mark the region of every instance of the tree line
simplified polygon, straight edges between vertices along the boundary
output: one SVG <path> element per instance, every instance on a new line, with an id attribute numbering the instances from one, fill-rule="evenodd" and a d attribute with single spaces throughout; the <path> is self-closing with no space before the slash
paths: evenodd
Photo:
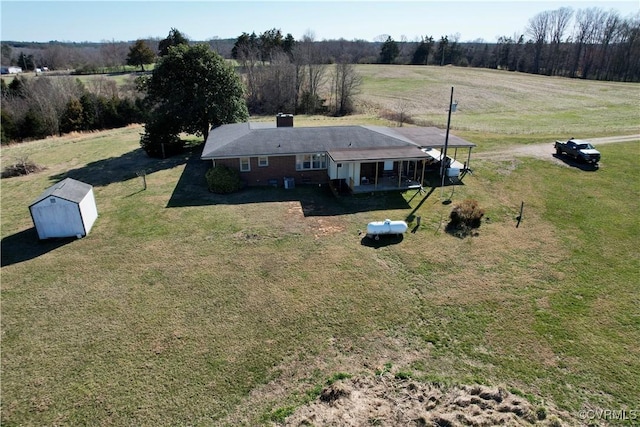
<path id="1" fill-rule="evenodd" d="M 204 43 L 193 42 L 173 27 L 165 39 L 139 40 L 132 43 L 115 42 L 72 44 L 47 43 L 39 51 L 30 43 L 2 43 L 2 62 L 7 64 L 22 62 L 27 69 L 45 66 L 53 70 L 75 65 L 80 72 L 89 72 L 98 67 L 80 53 L 99 52 L 100 66 L 116 70 L 131 66 L 143 71 L 146 64 L 170 64 L 166 59 L 174 48 L 200 46 L 197 54 L 207 59 L 213 68 L 223 70 L 214 78 L 228 78 L 228 69 L 220 60 L 236 60 L 235 74 L 240 78 L 243 101 L 249 114 L 294 113 L 344 115 L 353 112 L 354 98 L 362 82 L 353 65 L 359 63 L 471 66 L 576 78 L 639 82 L 640 78 L 640 15 L 624 19 L 615 11 L 606 12 L 597 8 L 574 11 L 568 7 L 540 13 L 530 19 L 523 34 L 500 38 L 492 44 L 481 41 L 461 43 L 458 35 L 442 36 L 438 41 L 429 35 L 411 42 L 404 39 L 396 42 L 390 35 L 381 35 L 373 42 L 358 40 L 317 40 L 311 31 L 298 40 L 276 28 L 259 33 L 243 33 L 233 40 L 210 40 Z M 146 122 L 146 141 L 159 141 L 163 132 L 168 143 L 175 143 L 179 132 L 193 130 L 206 136 L 205 125 L 220 124 L 225 120 L 205 114 L 198 125 L 171 124 L 158 118 L 158 112 L 169 104 L 161 102 L 161 96 L 175 95 L 161 90 L 160 79 L 145 73 L 120 88 L 108 78 L 94 79 L 87 88 L 72 77 L 28 79 L 18 76 L 9 84 L 2 80 L 2 143 L 35 138 L 78 130 L 91 130 L 120 126 L 135 122 Z M 206 90 L 197 79 L 203 76 L 193 72 L 199 64 L 187 49 L 181 59 L 161 69 L 181 69 L 180 73 L 173 72 L 173 78 Z"/>
<path id="2" fill-rule="evenodd" d="M 145 109 L 142 103 L 142 99 L 134 88 L 125 86 L 118 89 L 114 80 L 103 77 L 96 78 L 86 85 L 75 78 L 68 76 L 62 76 L 54 78 L 27 78 L 18 75 L 8 84 L 2 79 L 1 96 L 2 100 L 1 119 L 1 144 L 42 138 L 53 135 L 59 135 L 75 131 L 86 131 L 115 128 L 145 121 Z"/>
<path id="3" fill-rule="evenodd" d="M 247 104 L 250 112 L 260 114 L 283 112 L 305 114 L 332 114 L 338 116 L 346 115 L 353 111 L 353 99 L 362 82 L 354 67 L 352 57 L 342 52 L 336 57 L 330 57 L 322 45 L 315 42 L 315 35 L 309 31 L 297 42 L 289 33 L 284 37 L 279 29 L 271 29 L 259 35 L 244 33 L 238 37 L 232 50 L 232 57 L 239 63 L 239 70 L 245 83 Z"/>
<path id="4" fill-rule="evenodd" d="M 445 35 L 435 39 L 432 35 L 425 35 L 418 40 L 408 41 L 403 37 L 398 41 L 387 35 L 380 36 L 373 42 L 361 40 L 331 40 L 313 41 L 326 63 L 336 63 L 341 57 L 351 63 L 378 63 L 467 66 L 500 69 L 530 73 L 590 79 L 640 82 L 640 14 L 624 18 L 615 10 L 605 11 L 599 8 L 575 10 L 565 7 L 555 10 L 545 11 L 533 16 L 521 33 L 502 36 L 492 43 L 481 40 L 460 43 L 459 34 Z M 130 42 L 104 41 L 100 43 L 2 43 L 2 64 L 19 66 L 31 71 L 37 66 L 46 66 L 50 69 L 72 69 L 83 72 L 124 69 L 132 44 L 143 42 L 153 52 L 159 51 L 160 39 L 151 38 Z M 239 55 L 248 56 L 241 46 L 259 46 L 259 60 L 264 60 L 280 47 L 289 54 L 296 43 L 304 42 L 305 37 L 297 41 L 289 34 L 284 36 L 274 29 L 258 35 L 243 33 L 235 39 L 211 39 L 204 42 L 223 57 L 229 59 Z"/>

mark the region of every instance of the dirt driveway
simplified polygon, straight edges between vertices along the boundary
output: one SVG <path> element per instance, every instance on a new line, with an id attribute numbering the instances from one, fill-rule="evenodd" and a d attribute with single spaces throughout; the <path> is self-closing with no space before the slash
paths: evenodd
<path id="1" fill-rule="evenodd" d="M 508 160 L 517 157 L 532 157 L 541 158 L 546 160 L 559 162 L 561 161 L 554 156 L 555 152 L 554 143 L 550 142 L 543 144 L 521 145 L 510 148 L 506 150 L 502 150 L 476 153 L 472 155 L 472 159 L 483 160 Z M 587 139 L 596 146 L 612 143 L 635 141 L 640 140 L 640 134 L 634 134 L 636 135 L 617 136 L 597 138 L 593 138 Z"/>

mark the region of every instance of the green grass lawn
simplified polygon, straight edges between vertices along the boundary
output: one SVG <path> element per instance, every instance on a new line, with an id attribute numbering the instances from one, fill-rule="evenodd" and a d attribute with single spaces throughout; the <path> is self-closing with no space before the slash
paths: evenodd
<path id="1" fill-rule="evenodd" d="M 473 175 L 466 176 L 464 185 L 424 195 L 411 192 L 336 199 L 315 187 L 247 190 L 227 197 L 208 194 L 203 176 L 206 165 L 186 155 L 163 161 L 148 159 L 138 147 L 140 127 L 46 140 L 3 148 L 2 163 L 24 154 L 47 169 L 35 175 L 1 180 L 2 236 L 1 302 L 2 350 L 2 425 L 254 425 L 267 424 L 317 395 L 318 387 L 339 375 L 371 375 L 384 369 L 439 384 L 478 383 L 503 386 L 543 406 L 556 406 L 575 417 L 581 408 L 636 409 L 640 388 L 640 323 L 638 283 L 639 198 L 638 143 L 603 145 L 601 170 L 591 172 L 544 160 L 476 161 Z M 99 217 L 86 239 L 38 243 L 27 207 L 45 188 L 68 174 L 94 184 Z M 476 198 L 487 213 L 477 236 L 460 240 L 444 231 L 451 205 L 442 205 L 440 194 L 456 202 Z M 410 231 L 402 240 L 373 245 L 359 234 L 370 220 L 408 219 Z M 515 227 L 522 200 L 526 203 L 521 227 Z M 147 170 L 147 191 L 135 172 Z M 495 145 L 512 143 L 508 133 L 496 140 Z M 547 123 L 542 133 L 553 134 Z"/>

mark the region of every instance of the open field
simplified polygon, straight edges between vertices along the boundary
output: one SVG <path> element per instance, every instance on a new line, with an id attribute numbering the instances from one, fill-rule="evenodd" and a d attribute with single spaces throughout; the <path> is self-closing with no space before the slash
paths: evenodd
<path id="1" fill-rule="evenodd" d="M 460 135 L 481 144 L 484 148 L 492 147 L 496 141 L 522 144 L 574 137 L 588 138 L 602 136 L 636 134 L 640 131 L 639 114 L 640 85 L 629 83 L 599 82 L 574 79 L 558 78 L 484 69 L 442 67 L 361 65 L 356 69 L 364 76 L 364 85 L 360 97 L 363 107 L 375 110 L 382 108 L 397 110 L 401 105 L 419 123 L 446 128 L 450 87 L 454 86 L 454 99 L 458 104 L 456 113 L 452 115 L 451 127 Z"/>
<path id="2" fill-rule="evenodd" d="M 315 187 L 249 190 L 225 197 L 207 193 L 198 150 L 164 161 L 148 159 L 138 147 L 140 126 L 44 140 L 2 148 L 2 164 L 23 155 L 48 169 L 39 174 L 1 180 L 2 267 L 1 271 L 2 425 L 267 425 L 280 421 L 316 398 L 325 385 L 353 376 L 382 382 L 405 379 L 446 389 L 462 384 L 501 387 L 551 414 L 557 410 L 563 425 L 586 424 L 580 410 L 640 410 L 640 340 L 639 243 L 640 173 L 639 141 L 602 145 L 603 165 L 596 172 L 529 157 L 473 161 L 474 171 L 462 185 L 425 193 L 393 193 L 336 199 Z M 38 243 L 27 205 L 47 187 L 67 175 L 93 184 L 100 217 L 85 239 Z M 441 204 L 441 193 L 455 202 L 474 197 L 487 212 L 477 236 L 459 240 L 444 231 L 451 205 Z M 359 234 L 368 222 L 385 218 L 406 219 L 413 233 L 375 245 Z M 494 113 L 477 111 L 477 125 L 465 114 L 462 95 L 455 122 L 465 123 L 465 137 L 481 132 Z M 296 124 L 385 124 L 371 115 L 340 119 L 296 117 Z M 513 145 L 516 128 L 502 128 L 498 117 L 487 149 Z M 367 80 L 362 98 L 383 100 L 389 93 Z M 554 134 L 555 123 L 542 119 L 530 143 Z M 637 133 L 637 116 L 609 131 L 610 136 Z M 587 116 L 584 126 L 598 136 L 596 115 Z M 554 102 L 566 89 L 547 89 L 547 102 Z M 515 228 L 521 202 L 526 202 L 522 224 Z M 135 172 L 147 170 L 147 191 Z M 489 84 L 488 94 L 496 82 L 481 77 L 476 85 Z M 510 106 L 511 121 L 525 123 Z M 450 84 L 442 81 L 445 106 Z M 603 100 L 603 116 L 612 107 Z"/>

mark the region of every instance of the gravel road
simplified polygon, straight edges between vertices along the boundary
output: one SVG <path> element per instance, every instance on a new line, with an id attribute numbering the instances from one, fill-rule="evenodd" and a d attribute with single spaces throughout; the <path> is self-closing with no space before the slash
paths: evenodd
<path id="1" fill-rule="evenodd" d="M 553 156 L 555 153 L 554 142 L 550 142 L 543 144 L 521 145 L 509 148 L 508 150 L 501 150 L 476 153 L 472 154 L 472 160 L 508 160 L 517 157 L 533 157 L 540 158 L 552 161 L 560 161 Z M 636 135 L 617 136 L 597 138 L 588 138 L 587 140 L 593 143 L 595 147 L 605 144 L 614 143 L 636 141 L 640 140 L 640 134 L 634 134 Z"/>

